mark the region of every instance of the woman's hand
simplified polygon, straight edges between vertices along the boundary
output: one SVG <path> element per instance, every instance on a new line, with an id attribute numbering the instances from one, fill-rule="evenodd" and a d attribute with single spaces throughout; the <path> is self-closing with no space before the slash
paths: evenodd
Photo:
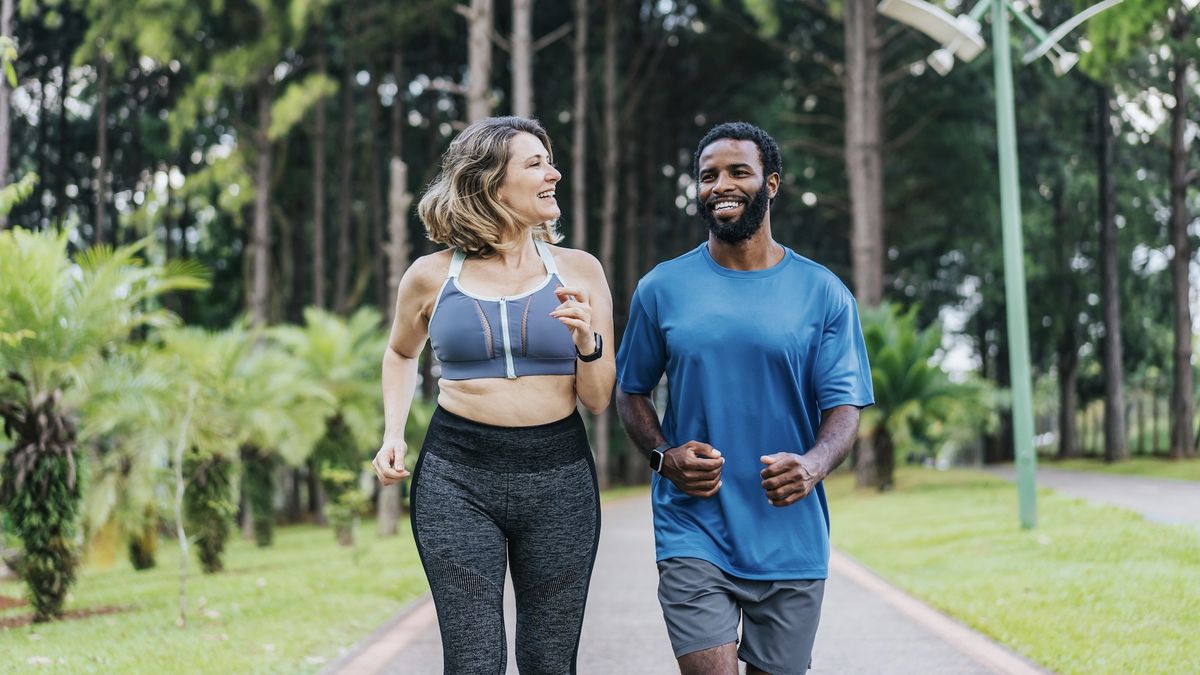
<path id="1" fill-rule="evenodd" d="M 404 460 L 407 447 L 406 443 L 401 439 L 394 440 L 385 438 L 381 448 L 377 453 L 372 462 L 372 466 L 382 485 L 386 487 L 399 482 L 411 475 L 404 467 Z"/>
<path id="2" fill-rule="evenodd" d="M 560 286 L 554 290 L 557 298 L 562 302 L 550 315 L 556 318 L 570 329 L 573 341 L 579 354 L 586 355 L 594 353 L 596 349 L 595 332 L 592 326 L 592 309 L 587 290 L 581 287 Z"/>

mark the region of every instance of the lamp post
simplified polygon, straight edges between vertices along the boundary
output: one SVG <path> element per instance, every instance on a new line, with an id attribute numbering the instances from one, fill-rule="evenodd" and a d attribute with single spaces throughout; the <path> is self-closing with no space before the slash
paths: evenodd
<path id="1" fill-rule="evenodd" d="M 1020 203 L 1018 184 L 1015 117 L 1009 32 L 1009 11 L 1040 41 L 1022 60 L 1027 64 L 1044 55 L 1052 61 L 1057 75 L 1065 74 L 1079 60 L 1076 55 L 1062 50 L 1057 43 L 1071 30 L 1093 15 L 1122 1 L 1106 0 L 1085 10 L 1062 24 L 1048 34 L 1007 0 L 980 0 L 968 14 L 955 17 L 923 0 L 883 0 L 877 8 L 884 15 L 918 29 L 943 45 L 929 57 L 930 65 L 943 76 L 953 67 L 954 57 L 969 62 L 983 49 L 979 20 L 991 9 L 997 133 L 1007 329 L 1010 357 L 1013 424 L 1020 524 L 1026 530 L 1036 526 L 1036 456 L 1033 446 L 1032 392 Z"/>

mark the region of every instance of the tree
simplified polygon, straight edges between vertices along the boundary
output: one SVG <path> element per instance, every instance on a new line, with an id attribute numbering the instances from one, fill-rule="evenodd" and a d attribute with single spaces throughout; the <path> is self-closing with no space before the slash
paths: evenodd
<path id="1" fill-rule="evenodd" d="M 466 12 L 469 28 L 468 51 L 467 98 L 467 122 L 473 122 L 490 116 L 492 107 L 490 92 L 492 55 L 493 0 L 471 0 L 470 7 Z"/>
<path id="2" fill-rule="evenodd" d="M 11 63 L 16 59 L 16 49 L 12 42 L 12 26 L 13 0 L 0 0 L 0 72 L 0 124 L 0 190 L 7 186 L 10 162 L 11 121 L 10 116 L 10 88 L 16 87 L 16 79 Z M 0 230 L 4 229 L 7 223 L 7 214 L 0 214 Z"/>
<path id="3" fill-rule="evenodd" d="M 934 327 L 921 329 L 916 325 L 916 307 L 902 313 L 895 305 L 885 304 L 876 308 L 865 308 L 861 314 L 865 341 L 871 360 L 875 405 L 863 411 L 859 433 L 872 438 L 876 454 L 876 473 L 871 485 L 882 492 L 893 486 L 896 454 L 920 450 L 936 450 L 937 444 L 947 439 L 954 430 L 976 426 L 989 415 L 993 395 L 990 389 L 980 383 L 955 384 L 941 369 L 935 356 L 941 346 L 941 330 Z"/>
<path id="4" fill-rule="evenodd" d="M 168 291 L 203 288 L 206 283 L 191 269 L 174 263 L 164 267 L 144 264 L 138 257 L 146 242 L 123 248 L 95 247 L 71 259 L 66 255 L 69 232 L 34 234 L 19 228 L 0 234 L 0 279 L 22 279 L 24 283 L 0 285 L 0 335 L 16 335 L 16 340 L 0 340 L 0 368 L 9 374 L 0 385 L 0 416 L 14 445 L 3 457 L 1 500 L 24 544 L 28 572 L 26 577 L 37 622 L 60 617 L 63 601 L 74 579 L 77 562 L 72 538 L 81 495 L 77 431 L 72 418 L 80 403 L 71 396 L 71 382 L 90 365 L 104 358 L 111 347 L 130 340 L 135 329 L 169 323 L 174 319 L 168 312 L 148 306 L 150 301 Z"/>

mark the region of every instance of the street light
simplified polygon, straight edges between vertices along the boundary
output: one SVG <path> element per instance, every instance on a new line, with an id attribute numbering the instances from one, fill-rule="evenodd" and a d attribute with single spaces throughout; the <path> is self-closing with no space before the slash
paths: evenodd
<path id="1" fill-rule="evenodd" d="M 1016 460 L 1020 523 L 1024 529 L 1036 526 L 1036 455 L 1033 448 L 1033 421 L 1026 292 L 1017 168 L 1015 116 L 1009 36 L 1009 11 L 1038 41 L 1037 46 L 1024 55 L 1023 63 L 1027 64 L 1044 55 L 1051 61 L 1056 75 L 1064 75 L 1079 61 L 1078 56 L 1059 47 L 1058 42 L 1082 22 L 1122 0 L 1105 0 L 1076 15 L 1048 33 L 1012 4 L 1011 0 L 979 0 L 968 14 L 955 17 L 923 0 L 883 0 L 877 8 L 880 13 L 923 32 L 942 46 L 929 59 L 931 66 L 942 75 L 950 71 L 955 57 L 969 63 L 984 47 L 979 21 L 991 9 L 1000 184 L 1007 327 L 1009 342 L 1013 408 L 1014 454 Z"/>

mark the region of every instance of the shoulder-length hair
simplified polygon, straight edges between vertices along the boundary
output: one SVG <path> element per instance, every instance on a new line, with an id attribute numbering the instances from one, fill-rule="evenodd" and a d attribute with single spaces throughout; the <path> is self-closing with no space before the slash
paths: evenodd
<path id="1" fill-rule="evenodd" d="M 498 190 L 504 179 L 510 158 L 509 141 L 521 132 L 532 134 L 542 142 L 552 157 L 551 143 L 546 132 L 536 120 L 518 117 L 491 117 L 472 123 L 455 138 L 443 156 L 441 171 L 426 190 L 418 205 L 418 214 L 425 226 L 429 240 L 461 250 L 466 254 L 486 257 L 515 245 L 517 237 L 527 226 L 521 222 L 517 214 L 499 200 Z M 558 243 L 562 239 L 554 219 L 534 225 L 532 235 L 549 243 Z"/>

